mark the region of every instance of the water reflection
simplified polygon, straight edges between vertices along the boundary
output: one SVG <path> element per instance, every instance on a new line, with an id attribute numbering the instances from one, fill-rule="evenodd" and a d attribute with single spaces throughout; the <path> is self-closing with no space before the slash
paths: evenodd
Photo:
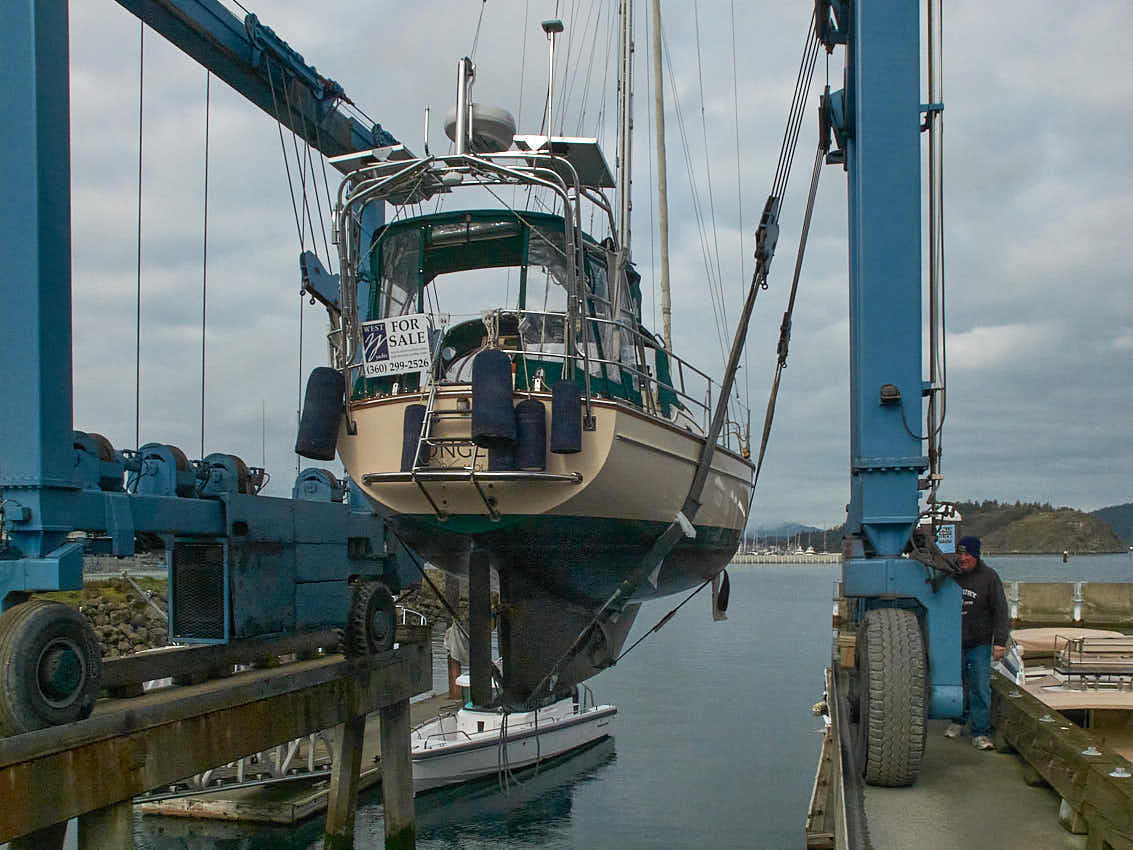
<path id="1" fill-rule="evenodd" d="M 498 778 L 432 791 L 415 799 L 419 841 L 423 844 L 435 841 L 446 847 L 453 842 L 485 841 L 507 837 L 533 843 L 561 834 L 569 825 L 575 788 L 593 780 L 616 761 L 614 738 L 606 738 L 579 752 L 548 762 L 539 767 L 517 771 L 505 792 Z M 321 812 L 296 827 L 248 824 L 157 816 L 139 817 L 136 823 L 137 846 L 162 850 L 300 850 L 321 847 L 325 817 Z M 374 789 L 361 794 L 355 834 L 358 847 L 381 846 L 384 834 L 380 790 Z"/>
<path id="2" fill-rule="evenodd" d="M 584 750 L 548 762 L 539 767 L 514 772 L 515 779 L 503 791 L 500 778 L 496 777 L 471 784 L 439 789 L 416 798 L 418 836 L 422 841 L 435 840 L 447 842 L 453 839 L 491 839 L 522 836 L 525 841 L 536 841 L 560 832 L 569 823 L 575 789 L 598 778 L 602 772 L 616 761 L 614 738 L 604 738 Z"/>

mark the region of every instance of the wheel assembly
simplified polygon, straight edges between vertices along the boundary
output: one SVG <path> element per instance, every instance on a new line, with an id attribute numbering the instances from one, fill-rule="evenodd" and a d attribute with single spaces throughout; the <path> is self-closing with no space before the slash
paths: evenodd
<path id="1" fill-rule="evenodd" d="M 11 608 L 0 615 L 0 736 L 8 736 L 75 721 L 89 716 L 100 687 L 101 673 L 101 653 L 97 638 L 85 616 L 64 604 L 34 599 Z"/>
<path id="2" fill-rule="evenodd" d="M 358 656 L 390 651 L 393 647 L 396 627 L 396 616 L 393 598 L 384 584 L 374 580 L 365 580 L 355 584 L 349 621 L 343 637 L 343 653 L 349 656 Z"/>
<path id="3" fill-rule="evenodd" d="M 881 608 L 867 612 L 857 636 L 857 678 L 856 691 L 858 731 L 857 748 L 859 766 L 867 783 L 882 786 L 905 786 L 913 784 L 918 776 L 924 749 L 926 722 L 926 663 L 923 636 L 914 611 L 897 608 Z"/>

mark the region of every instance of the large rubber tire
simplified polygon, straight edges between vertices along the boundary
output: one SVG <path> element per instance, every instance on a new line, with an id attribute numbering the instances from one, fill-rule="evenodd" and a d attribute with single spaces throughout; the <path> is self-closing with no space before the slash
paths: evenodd
<path id="1" fill-rule="evenodd" d="M 71 722 L 89 717 L 100 688 L 101 674 L 101 652 L 96 635 L 86 618 L 77 611 L 61 603 L 34 599 L 14 606 L 0 615 L 0 736 L 9 736 Z"/>
<path id="2" fill-rule="evenodd" d="M 349 656 L 358 656 L 386 652 L 392 649 L 395 641 L 396 613 L 393 598 L 384 584 L 377 580 L 360 581 L 355 586 L 349 622 L 344 637 L 344 653 Z"/>
<path id="3" fill-rule="evenodd" d="M 924 750 L 926 723 L 926 662 L 923 638 L 916 614 L 908 609 L 883 608 L 868 611 L 857 635 L 857 687 L 860 767 L 867 784 L 892 787 L 912 785 L 917 780 Z"/>

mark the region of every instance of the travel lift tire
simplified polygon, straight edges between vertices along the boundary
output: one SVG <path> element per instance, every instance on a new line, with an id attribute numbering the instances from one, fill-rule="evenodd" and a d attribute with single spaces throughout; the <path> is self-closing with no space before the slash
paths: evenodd
<path id="1" fill-rule="evenodd" d="M 881 608 L 868 611 L 858 631 L 856 646 L 857 671 L 858 763 L 867 784 L 892 787 L 912 785 L 918 776 L 924 749 L 926 726 L 926 662 L 923 638 L 916 614 L 911 610 L 899 608 Z"/>
<path id="2" fill-rule="evenodd" d="M 33 599 L 14 606 L 0 615 L 0 738 L 84 719 L 90 715 L 100 688 L 101 674 L 101 652 L 98 640 L 88 620 L 76 610 L 61 603 Z"/>
<path id="3" fill-rule="evenodd" d="M 349 621 L 343 639 L 344 654 L 353 657 L 390 651 L 395 641 L 396 613 L 392 596 L 382 581 L 366 580 L 355 584 Z"/>

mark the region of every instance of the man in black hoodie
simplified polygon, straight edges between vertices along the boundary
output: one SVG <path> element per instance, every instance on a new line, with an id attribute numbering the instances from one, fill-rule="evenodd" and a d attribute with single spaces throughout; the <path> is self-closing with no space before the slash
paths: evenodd
<path id="1" fill-rule="evenodd" d="M 969 723 L 972 745 L 981 750 L 993 749 L 990 737 L 990 666 L 992 661 L 1001 659 L 1005 653 L 1008 634 L 1008 611 L 1002 584 L 998 574 L 980 558 L 981 544 L 978 537 L 966 536 L 958 541 L 956 562 L 962 573 L 956 576 L 962 595 L 962 669 L 964 693 L 965 716 L 952 722 L 944 734 L 949 738 L 959 737 L 965 723 Z"/>

